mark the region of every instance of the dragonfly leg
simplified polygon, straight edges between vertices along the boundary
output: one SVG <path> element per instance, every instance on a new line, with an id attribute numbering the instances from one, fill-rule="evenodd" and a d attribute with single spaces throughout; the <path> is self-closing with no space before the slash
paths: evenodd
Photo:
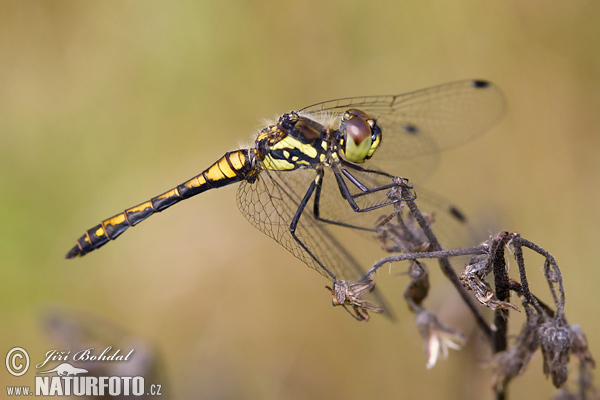
<path id="1" fill-rule="evenodd" d="M 392 193 L 396 193 L 402 188 L 410 188 L 403 179 L 394 177 L 386 173 L 372 170 L 368 170 L 349 164 L 353 168 L 361 172 L 374 173 L 390 179 L 391 183 L 372 188 L 368 188 L 348 171 L 344 168 L 331 168 L 335 175 L 337 185 L 342 197 L 346 200 L 354 212 L 362 213 L 374 210 L 391 205 L 395 207 L 402 201 L 415 199 L 413 196 L 406 198 L 399 196 L 391 196 Z M 360 226 L 345 222 L 333 220 L 321 215 L 320 207 L 321 193 L 323 185 L 324 175 L 323 171 L 318 171 L 318 176 L 315 182 L 316 187 L 314 199 L 313 214 L 316 219 L 322 222 L 330 224 L 364 231 L 377 232 L 378 225 L 374 224 L 371 226 Z M 356 202 L 356 198 L 365 195 L 373 194 L 384 191 L 387 199 L 387 201 L 368 207 L 361 208 Z M 352 195 L 342 174 L 362 192 Z"/>
<path id="2" fill-rule="evenodd" d="M 414 200 L 417 196 L 412 196 L 408 198 L 401 198 L 397 196 L 393 198 L 388 197 L 389 201 L 367 207 L 361 208 L 354 199 L 381 191 L 387 191 L 391 189 L 398 189 L 404 186 L 409 189 L 412 188 L 406 179 L 398 179 L 391 175 L 381 171 L 366 169 L 356 165 L 344 161 L 341 168 L 337 167 L 332 168 L 336 178 L 340 192 L 350 205 L 355 212 L 366 212 L 397 203 L 404 200 Z M 390 183 L 376 187 L 370 188 L 365 185 L 350 172 L 351 169 L 364 173 L 375 174 L 390 179 Z M 347 178 L 350 182 L 360 190 L 360 193 L 352 195 L 343 177 Z"/>
<path id="3" fill-rule="evenodd" d="M 316 187 L 316 182 L 320 179 L 318 177 L 314 180 L 313 180 L 302 200 L 294 216 L 290 225 L 289 230 L 291 234 L 294 239 L 302 248 L 326 273 L 332 277 L 334 282 L 336 281 L 336 276 L 327 268 L 323 264 L 308 248 L 296 234 L 296 230 L 301 216 L 310 198 L 313 194 Z"/>

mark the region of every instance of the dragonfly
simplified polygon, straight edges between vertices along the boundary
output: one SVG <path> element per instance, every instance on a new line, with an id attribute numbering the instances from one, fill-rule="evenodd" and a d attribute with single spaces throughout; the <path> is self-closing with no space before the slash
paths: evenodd
<path id="1" fill-rule="evenodd" d="M 472 139 L 487 130 L 502 114 L 504 105 L 503 95 L 497 86 L 486 80 L 462 80 L 398 95 L 351 97 L 317 103 L 282 115 L 259 132 L 253 146 L 228 152 L 201 173 L 164 193 L 105 220 L 85 232 L 66 255 L 68 259 L 84 255 L 117 238 L 127 229 L 183 200 L 212 189 L 238 183 L 237 206 L 250 223 L 277 242 L 303 262 L 329 279 L 333 284 L 332 292 L 334 305 L 348 305 L 354 308 L 353 316 L 360 320 L 368 319 L 367 309 L 380 313 L 385 309 L 365 296 L 373 291 L 374 283 L 364 277 L 364 271 L 346 242 L 333 233 L 332 229 L 340 227 L 374 235 L 386 211 L 406 199 L 389 194 L 409 181 L 395 178 L 424 175 L 428 162 L 422 163 L 418 159 L 433 159 L 441 150 L 457 146 Z M 454 213 L 455 220 L 461 222 L 460 214 Z"/>

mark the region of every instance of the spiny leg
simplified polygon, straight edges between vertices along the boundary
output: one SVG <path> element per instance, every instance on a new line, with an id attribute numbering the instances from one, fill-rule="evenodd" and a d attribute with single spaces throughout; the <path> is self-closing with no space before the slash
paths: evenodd
<path id="1" fill-rule="evenodd" d="M 317 178 L 312 181 L 299 206 L 294 216 L 290 225 L 289 230 L 291 234 L 294 239 L 302 248 L 325 272 L 332 277 L 334 282 L 337 280 L 335 275 L 327 268 L 323 264 L 308 248 L 300 239 L 296 234 L 296 230 L 298 226 L 299 221 L 310 198 L 313 194 L 315 190 L 316 186 L 316 182 L 322 178 L 323 170 L 319 170 Z"/>
<path id="2" fill-rule="evenodd" d="M 346 200 L 354 212 L 361 213 L 375 210 L 384 207 L 395 204 L 407 199 L 396 197 L 390 197 L 389 193 L 397 191 L 399 186 L 405 185 L 404 181 L 398 182 L 390 175 L 383 172 L 371 170 L 367 170 L 352 164 L 347 165 L 360 172 L 372 173 L 386 178 L 390 178 L 393 182 L 389 184 L 383 185 L 370 189 L 343 167 L 332 166 L 332 170 L 335 176 L 338 190 L 342 198 Z M 322 171 L 316 180 L 316 185 L 314 201 L 313 212 L 315 219 L 330 224 L 365 231 L 376 232 L 377 225 L 369 226 L 360 226 L 349 223 L 326 218 L 321 215 L 320 205 L 322 190 L 324 182 L 324 174 Z M 387 191 L 388 201 L 369 207 L 361 207 L 356 203 L 355 199 L 364 195 L 374 194 L 383 191 Z M 343 179 L 342 174 L 347 177 L 349 181 L 357 187 L 361 192 L 354 195 L 351 194 L 347 184 Z"/>

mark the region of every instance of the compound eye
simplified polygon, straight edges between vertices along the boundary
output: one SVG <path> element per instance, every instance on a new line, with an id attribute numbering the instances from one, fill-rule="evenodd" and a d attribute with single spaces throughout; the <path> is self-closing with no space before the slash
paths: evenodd
<path id="1" fill-rule="evenodd" d="M 359 118 L 351 118 L 346 122 L 345 126 L 347 137 L 347 139 L 352 139 L 357 146 L 361 144 L 365 139 L 371 138 L 371 127 L 365 119 Z"/>
<path id="2" fill-rule="evenodd" d="M 372 130 L 370 125 L 365 119 L 358 117 L 352 117 L 342 123 L 345 135 L 344 148 L 344 154 L 347 160 L 358 163 L 364 162 L 368 157 L 371 148 L 372 140 Z"/>
<path id="3" fill-rule="evenodd" d="M 346 119 L 349 119 L 353 117 L 358 117 L 365 120 L 369 120 L 371 118 L 364 111 L 357 109 L 350 109 L 345 112 Z"/>

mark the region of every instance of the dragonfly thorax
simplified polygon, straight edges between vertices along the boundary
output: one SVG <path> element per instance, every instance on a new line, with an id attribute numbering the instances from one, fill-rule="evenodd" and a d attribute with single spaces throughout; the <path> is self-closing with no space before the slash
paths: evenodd
<path id="1" fill-rule="evenodd" d="M 256 146 L 259 153 L 263 155 L 262 162 L 264 168 L 274 170 L 294 170 L 298 168 L 315 168 L 327 158 L 329 146 L 328 140 L 330 136 L 330 131 L 322 125 L 315 121 L 292 112 L 281 116 L 276 124 L 265 128 L 257 140 Z"/>

